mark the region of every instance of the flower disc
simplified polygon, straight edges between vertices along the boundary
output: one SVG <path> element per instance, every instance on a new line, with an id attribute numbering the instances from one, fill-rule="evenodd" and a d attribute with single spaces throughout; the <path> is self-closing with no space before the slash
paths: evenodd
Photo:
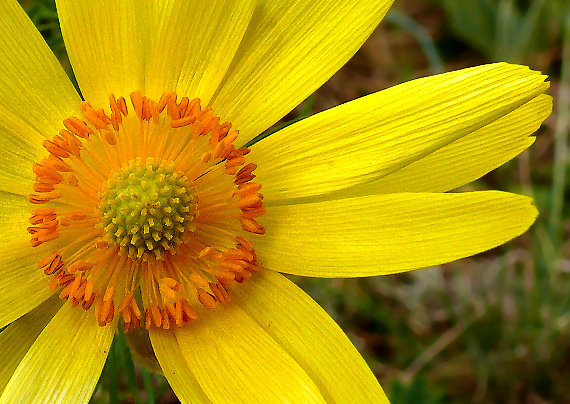
<path id="1" fill-rule="evenodd" d="M 32 204 L 45 206 L 32 211 L 30 232 L 32 246 L 48 245 L 52 251 L 37 264 L 52 280 L 50 286 L 73 306 L 80 306 L 87 310 L 94 304 L 98 323 L 103 326 L 116 320 L 115 312 L 120 313 L 125 331 L 139 326 L 168 328 L 173 324 L 181 326 L 196 318 L 202 308 L 212 309 L 231 298 L 231 286 L 244 281 L 260 268 L 252 243 L 247 239 L 248 233 L 264 234 L 265 230 L 255 219 L 264 214 L 260 185 L 253 182 L 256 165 L 245 161 L 248 149 L 234 147 L 238 132 L 230 130 L 232 124 L 219 122 L 210 109 L 202 110 L 198 99 L 182 98 L 179 103 L 175 93 L 165 93 L 157 103 L 135 91 L 130 98 L 134 112 L 129 114 L 126 99 L 110 96 L 110 114 L 87 103 L 82 104 L 84 120 L 74 117 L 64 120 L 64 129 L 50 141 L 43 142 L 50 155 L 32 167 L 37 177 L 34 192 L 27 197 Z"/>

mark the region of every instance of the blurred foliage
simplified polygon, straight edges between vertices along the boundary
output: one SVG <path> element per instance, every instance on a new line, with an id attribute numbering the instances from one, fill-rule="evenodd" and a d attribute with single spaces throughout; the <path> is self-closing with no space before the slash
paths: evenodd
<path id="1" fill-rule="evenodd" d="M 474 65 L 498 60 L 525 63 L 548 72 L 558 108 L 539 132 L 535 145 L 518 159 L 497 169 L 466 189 L 498 189 L 531 194 L 542 214 L 531 231 L 515 241 L 479 256 L 433 269 L 385 277 L 347 280 L 294 278 L 296 282 L 311 294 L 345 330 L 382 382 L 393 404 L 498 403 L 569 403 L 570 397 L 567 382 L 570 378 L 570 243 L 570 207 L 563 202 L 570 197 L 567 154 L 570 105 L 570 1 L 564 0 L 398 0 L 383 25 L 351 62 L 314 96 L 285 118 L 284 125 L 330 106 L 421 74 L 437 73 L 443 67 Z M 123 335 L 117 334 L 92 403 L 176 403 L 164 377 L 153 374 L 133 363 Z M 22 4 L 70 76 L 74 80 L 62 40 L 53 0 L 21 0 Z M 400 55 L 398 46 L 405 47 L 405 56 Z"/>
<path id="2" fill-rule="evenodd" d="M 53 0 L 27 0 L 20 2 L 26 10 L 30 18 L 42 35 L 56 56 L 60 59 L 65 56 L 66 53 L 59 25 L 55 4 Z"/>
<path id="3" fill-rule="evenodd" d="M 96 391 L 91 401 L 94 404 L 102 404 L 107 403 L 114 404 L 123 403 L 152 404 L 156 402 L 158 397 L 164 396 L 166 391 L 170 389 L 168 383 L 164 377 L 153 372 L 141 366 L 135 365 L 131 356 L 130 350 L 123 334 L 120 331 L 115 337 L 106 363 Z"/>
<path id="4" fill-rule="evenodd" d="M 507 0 L 439 0 L 447 16 L 447 20 L 455 34 L 483 53 L 489 61 L 507 61 L 515 63 L 525 63 L 537 51 L 545 51 L 558 44 L 560 40 L 565 17 L 570 10 L 570 3 L 566 0 L 529 0 L 525 1 Z"/>
<path id="5" fill-rule="evenodd" d="M 55 0 L 19 0 L 21 4 L 34 24 L 38 29 L 46 41 L 46 42 L 65 70 L 76 89 L 80 94 L 80 91 L 68 58 L 60 27 L 56 9 Z"/>

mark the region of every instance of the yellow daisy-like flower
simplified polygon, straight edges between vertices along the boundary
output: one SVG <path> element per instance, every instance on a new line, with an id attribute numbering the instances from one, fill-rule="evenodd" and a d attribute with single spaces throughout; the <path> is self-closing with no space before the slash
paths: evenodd
<path id="1" fill-rule="evenodd" d="M 170 0 L 58 0 L 57 5 L 63 36 L 83 96 L 78 95 L 57 61 L 15 0 L 0 0 L 0 214 L 1 220 L 0 327 L 8 326 L 0 335 L 0 403 L 86 403 L 92 394 L 117 327 L 130 334 L 147 331 L 159 365 L 182 403 L 292 402 L 299 403 L 379 403 L 388 401 L 373 374 L 343 332 L 314 301 L 279 273 L 324 277 L 350 277 L 389 274 L 441 264 L 495 247 L 525 232 L 538 215 L 529 198 L 501 192 L 444 193 L 478 178 L 517 155 L 533 142 L 531 135 L 552 110 L 545 77 L 522 66 L 497 63 L 412 81 L 312 116 L 246 148 L 245 144 L 277 121 L 319 87 L 351 57 L 379 23 L 393 1 L 371 0 L 222 0 L 213 2 Z"/>

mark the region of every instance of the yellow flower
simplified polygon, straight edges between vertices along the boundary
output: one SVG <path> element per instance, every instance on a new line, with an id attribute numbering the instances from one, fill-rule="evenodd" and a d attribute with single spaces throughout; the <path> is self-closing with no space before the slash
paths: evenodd
<path id="1" fill-rule="evenodd" d="M 521 66 L 496 64 L 420 79 L 362 98 L 303 120 L 246 149 L 242 146 L 272 125 L 319 87 L 352 56 L 379 23 L 392 1 L 375 0 L 229 0 L 211 1 L 59 0 L 57 4 L 63 36 L 83 97 L 79 96 L 41 37 L 15 0 L 0 1 L 0 158 L 1 216 L 0 327 L 8 326 L 0 335 L 0 403 L 85 403 L 92 394 L 117 328 L 147 330 L 159 364 L 182 403 L 286 402 L 387 403 L 380 385 L 352 344 L 325 312 L 279 272 L 317 277 L 348 277 L 382 275 L 437 265 L 484 251 L 522 234 L 538 215 L 529 198 L 501 192 L 444 193 L 478 178 L 520 153 L 533 142 L 532 134 L 552 109 L 543 75 Z"/>

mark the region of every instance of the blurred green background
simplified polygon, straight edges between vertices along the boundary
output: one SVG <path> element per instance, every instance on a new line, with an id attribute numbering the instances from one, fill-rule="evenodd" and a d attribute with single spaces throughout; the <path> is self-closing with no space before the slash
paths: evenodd
<path id="1" fill-rule="evenodd" d="M 568 183 L 568 133 L 570 118 L 570 2 L 566 0 L 398 0 L 386 19 L 349 63 L 314 95 L 285 118 L 280 125 L 413 78 L 494 61 L 506 61 L 526 64 L 549 75 L 556 109 L 537 134 L 537 140 L 530 150 L 464 189 L 499 189 L 533 196 L 542 215 L 528 233 L 504 246 L 475 257 L 439 267 L 406 274 L 364 279 L 334 280 L 298 278 L 293 279 L 317 300 L 344 329 L 377 375 L 393 404 L 429 403 L 570 403 L 570 209 L 564 202 L 570 195 Z M 178 403 L 165 380 L 133 363 L 123 337 L 117 335 L 92 403 Z M 72 74 L 62 41 L 53 0 L 22 0 L 22 4 L 68 72 Z"/>

